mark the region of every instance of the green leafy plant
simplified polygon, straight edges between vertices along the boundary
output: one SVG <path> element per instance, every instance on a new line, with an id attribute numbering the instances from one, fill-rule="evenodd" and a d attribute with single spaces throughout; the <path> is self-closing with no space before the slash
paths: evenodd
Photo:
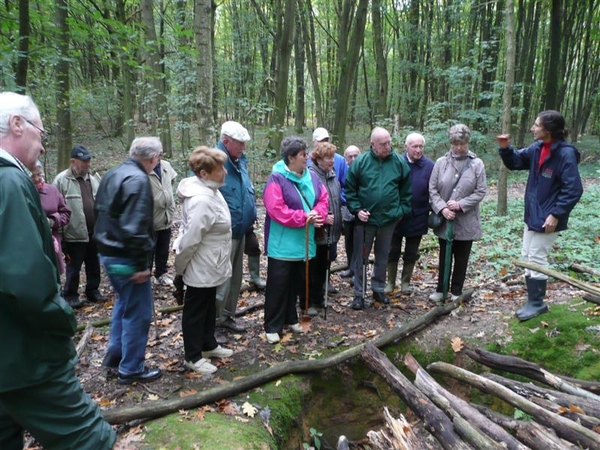
<path id="1" fill-rule="evenodd" d="M 528 422 L 530 422 L 533 420 L 532 416 L 531 416 L 523 411 L 518 409 L 515 409 L 513 416 L 515 420 L 520 420 Z"/>
<path id="2" fill-rule="evenodd" d="M 324 434 L 311 427 L 310 429 L 310 433 L 311 441 L 314 442 L 314 448 L 318 450 L 322 449 L 321 448 L 321 437 Z M 303 449 L 307 450 L 311 448 L 310 444 L 304 443 L 303 444 Z"/>

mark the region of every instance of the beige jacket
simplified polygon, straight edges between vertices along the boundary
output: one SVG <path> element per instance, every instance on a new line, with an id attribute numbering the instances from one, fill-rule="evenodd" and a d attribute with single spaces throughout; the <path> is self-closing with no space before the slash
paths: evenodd
<path id="1" fill-rule="evenodd" d="M 60 231 L 63 241 L 70 242 L 89 242 L 89 233 L 87 229 L 83 206 L 80 186 L 71 169 L 71 167 L 57 174 L 53 182 L 65 199 L 66 202 L 71 211 L 71 218 L 68 224 L 63 227 Z M 92 194 L 95 201 L 101 178 L 98 172 L 90 175 L 91 179 Z"/>
<path id="2" fill-rule="evenodd" d="M 435 163 L 429 183 L 429 196 L 432 209 L 436 214 L 445 207 L 448 200 L 456 200 L 460 205 L 462 211 L 458 212 L 454 221 L 454 239 L 467 241 L 481 238 L 482 232 L 479 206 L 486 194 L 486 176 L 484 163 L 470 150 L 467 157 L 470 161 L 470 165 L 463 173 L 455 189 L 452 188 L 466 160 L 457 160 L 451 156 L 451 151 L 439 158 Z M 446 223 L 434 233 L 439 237 L 445 239 Z"/>
<path id="3" fill-rule="evenodd" d="M 178 196 L 182 201 L 182 225 L 180 234 L 175 241 L 173 246 L 176 252 L 174 265 L 178 275 L 183 275 L 183 280 L 186 285 L 194 287 L 212 287 L 220 285 L 231 276 L 232 268 L 230 257 L 232 241 L 231 224 L 231 218 L 228 206 L 217 186 L 193 176 L 182 180 L 179 184 L 177 191 Z"/>
<path id="4" fill-rule="evenodd" d="M 173 187 L 177 174 L 168 161 L 161 160 L 160 164 L 161 176 L 160 180 L 155 171 L 149 172 L 149 177 L 153 195 L 154 207 L 154 230 L 157 231 L 168 229 L 172 226 L 173 219 L 173 215 L 175 211 L 175 204 L 173 192 Z"/>

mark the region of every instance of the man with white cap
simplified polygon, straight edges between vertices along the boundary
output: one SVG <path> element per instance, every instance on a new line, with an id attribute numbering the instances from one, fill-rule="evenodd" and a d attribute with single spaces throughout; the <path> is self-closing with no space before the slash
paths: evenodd
<path id="1" fill-rule="evenodd" d="M 255 199 L 255 192 L 247 170 L 247 162 L 244 152 L 246 143 L 251 139 L 247 130 L 240 123 L 233 121 L 228 121 L 222 124 L 220 139 L 216 147 L 227 154 L 228 158 L 225 165 L 227 172 L 225 183 L 220 190 L 229 207 L 231 216 L 232 240 L 231 256 L 232 268 L 232 276 L 217 288 L 217 314 L 216 323 L 218 327 L 227 328 L 235 332 L 245 332 L 245 327 L 235 321 L 235 313 L 242 282 L 245 235 L 255 222 L 257 215 Z M 221 343 L 224 339 L 219 335 Z"/>

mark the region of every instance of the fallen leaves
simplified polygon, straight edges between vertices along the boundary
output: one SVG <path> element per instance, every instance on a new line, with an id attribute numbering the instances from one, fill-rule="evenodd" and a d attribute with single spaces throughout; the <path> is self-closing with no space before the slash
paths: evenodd
<path id="1" fill-rule="evenodd" d="M 249 402 L 245 402 L 242 406 L 242 412 L 249 417 L 253 418 L 257 412 L 257 408 L 256 408 L 251 404 Z"/>
<path id="2" fill-rule="evenodd" d="M 456 354 L 457 353 L 460 352 L 464 347 L 464 343 L 460 337 L 455 337 L 451 340 L 451 344 L 452 348 Z"/>

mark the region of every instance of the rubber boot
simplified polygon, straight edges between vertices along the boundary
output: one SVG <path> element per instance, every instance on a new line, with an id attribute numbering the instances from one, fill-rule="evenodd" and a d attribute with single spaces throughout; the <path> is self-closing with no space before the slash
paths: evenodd
<path id="1" fill-rule="evenodd" d="M 251 281 L 257 289 L 261 289 L 261 290 L 266 288 L 266 283 L 260 276 L 260 256 L 248 256 L 248 263 Z"/>
<path id="2" fill-rule="evenodd" d="M 401 293 L 407 295 L 411 294 L 412 290 L 410 287 L 410 283 L 415 265 L 415 261 L 410 263 L 404 263 L 403 265 L 401 277 Z"/>
<path id="3" fill-rule="evenodd" d="M 544 303 L 544 299 L 546 292 L 547 280 L 543 280 L 526 277 L 527 292 L 528 298 L 527 303 L 520 309 L 516 313 L 517 318 L 521 321 L 526 321 L 544 313 L 548 312 L 548 306 Z"/>
<path id="4" fill-rule="evenodd" d="M 388 262 L 387 267 L 387 281 L 386 285 L 384 289 L 384 294 L 389 294 L 393 292 L 395 288 L 396 278 L 397 278 L 398 262 L 391 262 L 393 263 Z"/>

